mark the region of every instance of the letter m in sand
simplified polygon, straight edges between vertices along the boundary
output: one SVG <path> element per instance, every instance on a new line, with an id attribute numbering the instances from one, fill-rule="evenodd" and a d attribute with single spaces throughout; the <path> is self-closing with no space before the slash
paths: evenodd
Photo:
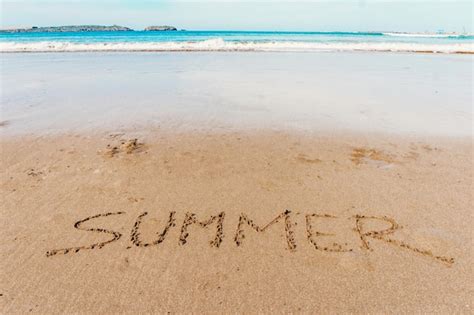
<path id="1" fill-rule="evenodd" d="M 293 229 L 292 230 L 293 225 L 290 219 L 291 210 L 287 210 L 280 214 L 267 224 L 263 227 L 259 226 L 253 222 L 253 220 L 249 219 L 246 214 L 242 213 L 239 220 L 234 240 L 238 247 L 242 244 L 242 240 L 245 238 L 244 229 L 243 230 L 244 224 L 249 225 L 252 229 L 258 232 L 263 232 L 271 226 L 276 223 L 284 219 L 285 224 L 286 242 L 287 240 L 288 249 L 293 250 L 296 248 Z"/>

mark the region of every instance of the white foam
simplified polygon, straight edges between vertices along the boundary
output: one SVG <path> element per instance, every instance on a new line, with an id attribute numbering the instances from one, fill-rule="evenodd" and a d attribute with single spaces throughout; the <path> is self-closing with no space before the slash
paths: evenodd
<path id="1" fill-rule="evenodd" d="M 359 42 L 355 43 L 341 42 L 306 42 L 284 41 L 262 42 L 235 42 L 225 41 L 220 38 L 201 41 L 173 42 L 132 42 L 100 43 L 83 43 L 61 42 L 47 41 L 30 43 L 14 42 L 0 42 L 0 52 L 90 52 L 95 51 L 99 52 L 116 51 L 228 51 L 279 51 L 302 52 L 325 51 L 377 51 L 382 52 L 386 51 L 397 52 L 422 52 L 445 53 L 474 53 L 474 43 L 459 43 L 441 44 L 394 42 L 387 43 L 377 42 Z"/>

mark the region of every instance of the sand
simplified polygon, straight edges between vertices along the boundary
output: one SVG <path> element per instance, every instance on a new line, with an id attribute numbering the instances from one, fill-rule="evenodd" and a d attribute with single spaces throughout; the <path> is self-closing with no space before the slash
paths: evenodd
<path id="1" fill-rule="evenodd" d="M 472 260 L 473 152 L 471 139 L 414 138 L 381 135 L 304 133 L 276 131 L 178 132 L 155 129 L 145 133 L 126 131 L 34 136 L 10 136 L 1 138 L 1 276 L 0 297 L 1 313 L 101 313 L 174 312 L 219 313 L 225 312 L 390 313 L 409 312 L 472 313 Z"/>

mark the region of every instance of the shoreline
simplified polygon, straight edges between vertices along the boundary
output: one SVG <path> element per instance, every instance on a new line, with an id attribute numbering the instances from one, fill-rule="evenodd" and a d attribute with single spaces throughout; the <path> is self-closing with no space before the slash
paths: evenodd
<path id="1" fill-rule="evenodd" d="M 308 54 L 315 53 L 390 53 L 411 54 L 456 55 L 470 55 L 474 54 L 474 51 L 448 51 L 450 52 L 434 50 L 398 50 L 382 49 L 378 50 L 354 49 L 323 49 L 317 50 L 277 50 L 267 49 L 263 50 L 253 49 L 129 49 L 107 49 L 61 50 L 32 50 L 4 51 L 0 50 L 0 54 L 31 54 L 35 53 L 44 54 L 68 53 L 66 54 L 81 53 L 173 53 L 233 53 L 231 52 L 240 53 L 304 53 Z"/>
<path id="2" fill-rule="evenodd" d="M 204 137 L 214 135 L 218 136 L 233 135 L 241 135 L 251 137 L 264 137 L 274 135 L 285 135 L 289 137 L 300 137 L 304 139 L 319 138 L 331 140 L 339 140 L 350 141 L 354 139 L 381 140 L 400 142 L 408 142 L 412 141 L 417 142 L 423 141 L 435 143 L 448 143 L 453 142 L 459 144 L 469 144 L 473 145 L 473 135 L 441 134 L 397 132 L 344 129 L 310 129 L 296 128 L 292 126 L 285 127 L 281 126 L 259 127 L 237 127 L 227 126 L 201 127 L 198 122 L 193 126 L 187 126 L 177 127 L 173 125 L 168 126 L 157 124 L 145 125 L 139 124 L 131 126 L 114 127 L 90 128 L 72 130 L 36 131 L 29 131 L 10 133 L 6 129 L 12 123 L 9 121 L 4 121 L 0 123 L 0 142 L 7 142 L 27 140 L 28 141 L 34 141 L 38 139 L 60 139 L 65 137 L 94 138 L 98 139 L 114 135 L 127 135 L 131 137 L 149 138 L 155 135 L 160 135 L 171 138 L 186 135 L 194 135 Z"/>

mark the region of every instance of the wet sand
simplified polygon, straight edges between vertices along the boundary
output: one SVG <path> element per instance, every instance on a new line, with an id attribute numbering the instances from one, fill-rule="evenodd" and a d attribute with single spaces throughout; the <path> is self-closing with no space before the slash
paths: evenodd
<path id="1" fill-rule="evenodd" d="M 197 126 L 203 131 L 229 129 L 261 128 L 282 130 L 367 132 L 412 135 L 420 134 L 435 136 L 472 136 L 472 56 L 430 54 L 376 53 L 257 53 L 211 53 L 76 53 L 2 54 L 2 106 L 1 119 L 11 123 L 1 131 L 9 135 L 30 133 L 87 132 L 93 129 L 140 128 L 145 125 L 164 126 L 168 129 L 193 131 Z"/>
<path id="2" fill-rule="evenodd" d="M 1 285 L 1 313 L 72 313 L 192 312 L 205 313 L 239 312 L 386 313 L 413 312 L 472 313 L 472 256 L 473 152 L 471 139 L 391 136 L 356 133 L 335 134 L 273 131 L 182 132 L 154 129 L 146 133 L 123 131 L 28 136 L 16 135 L 1 138 Z"/>

